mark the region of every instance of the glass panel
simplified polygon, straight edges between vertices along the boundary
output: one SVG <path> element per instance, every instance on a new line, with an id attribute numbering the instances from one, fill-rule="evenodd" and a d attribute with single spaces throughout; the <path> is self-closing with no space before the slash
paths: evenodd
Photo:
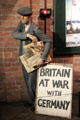
<path id="1" fill-rule="evenodd" d="M 66 0 L 66 47 L 79 47 L 80 45 L 80 0 Z"/>

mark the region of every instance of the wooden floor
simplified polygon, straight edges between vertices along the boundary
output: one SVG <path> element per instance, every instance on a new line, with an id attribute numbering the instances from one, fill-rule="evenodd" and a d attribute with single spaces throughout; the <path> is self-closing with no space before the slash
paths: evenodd
<path id="1" fill-rule="evenodd" d="M 24 106 L 24 103 L 22 102 L 18 102 L 20 103 L 7 103 L 9 104 L 5 103 L 0 103 L 0 120 L 67 120 L 69 119 L 63 118 L 56 117 L 44 115 L 35 114 L 35 112 L 32 112 L 30 107 L 28 106 Z M 73 116 L 71 120 L 80 120 L 80 118 L 76 116 Z"/>

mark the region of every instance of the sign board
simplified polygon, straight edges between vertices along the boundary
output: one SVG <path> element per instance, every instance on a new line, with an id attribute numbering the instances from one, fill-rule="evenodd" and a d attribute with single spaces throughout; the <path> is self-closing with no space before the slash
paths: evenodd
<path id="1" fill-rule="evenodd" d="M 43 67 L 39 68 L 37 76 L 37 81 L 36 98 L 36 113 L 47 115 L 56 116 L 60 117 L 71 118 L 72 108 L 72 92 L 73 80 L 72 82 L 73 78 L 73 71 L 72 66 L 71 64 L 67 65 L 69 64 L 64 65 L 66 64 L 56 64 L 52 63 L 50 64 L 49 64 Z"/>

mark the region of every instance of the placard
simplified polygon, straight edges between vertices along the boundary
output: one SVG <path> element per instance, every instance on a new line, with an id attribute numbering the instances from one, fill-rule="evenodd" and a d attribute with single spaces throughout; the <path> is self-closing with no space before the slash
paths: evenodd
<path id="1" fill-rule="evenodd" d="M 43 67 L 39 68 L 37 76 L 37 81 L 36 98 L 36 113 L 41 114 L 55 116 L 69 118 L 71 118 L 72 108 L 72 92 L 73 80 L 72 82 L 73 78 L 73 71 L 72 66 L 71 64 L 67 65 L 69 64 L 56 64 L 52 63 L 50 64 L 49 64 Z"/>

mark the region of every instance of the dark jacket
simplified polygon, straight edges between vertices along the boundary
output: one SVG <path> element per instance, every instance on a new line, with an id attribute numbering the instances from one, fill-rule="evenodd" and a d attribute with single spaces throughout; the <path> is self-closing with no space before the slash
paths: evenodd
<path id="1" fill-rule="evenodd" d="M 20 40 L 21 41 L 20 44 L 20 55 L 24 54 L 23 53 L 23 44 L 24 40 L 26 45 L 27 44 L 31 43 L 31 40 L 25 36 L 27 36 L 27 33 L 31 34 L 37 37 L 39 39 L 37 40 L 42 40 L 44 44 L 44 51 L 41 57 L 43 60 L 47 60 L 46 59 L 50 50 L 51 42 L 51 41 L 47 35 L 46 35 L 42 32 L 41 31 L 39 28 L 39 26 L 38 28 L 35 24 L 31 23 L 28 31 L 27 32 L 26 34 L 25 32 L 25 28 L 24 24 L 20 21 L 20 22 L 17 27 L 16 30 L 15 30 L 13 35 L 16 40 Z"/>

